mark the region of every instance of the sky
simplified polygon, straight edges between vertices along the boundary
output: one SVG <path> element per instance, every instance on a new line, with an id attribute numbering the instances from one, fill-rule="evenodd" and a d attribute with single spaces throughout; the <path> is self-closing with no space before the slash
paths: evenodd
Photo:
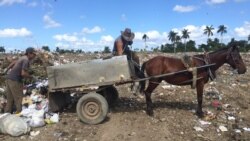
<path id="1" fill-rule="evenodd" d="M 213 25 L 214 29 L 212 39 L 216 37 L 220 39 L 220 34 L 216 33 L 219 25 L 225 25 L 227 28 L 227 32 L 223 37 L 223 42 L 227 44 L 233 37 L 237 40 L 247 40 L 248 35 L 250 35 L 250 0 L 125 0 L 34 0 L 0 0 L 0 46 L 4 46 L 7 51 L 14 50 L 24 50 L 28 47 L 40 48 L 47 45 L 51 50 L 55 50 L 57 46 L 61 49 L 81 49 L 84 51 L 103 51 L 106 45 L 112 50 L 114 41 L 126 27 L 130 28 L 135 34 L 134 44 L 131 49 L 141 49 L 145 47 L 142 37 L 145 33 L 149 38 L 146 43 L 149 48 L 156 47 L 168 43 L 172 43 L 168 39 L 168 33 L 172 30 L 176 32 L 180 35 L 183 29 L 187 29 L 190 33 L 190 39 L 196 41 L 196 45 L 206 43 L 208 37 L 203 34 L 206 26 Z"/>

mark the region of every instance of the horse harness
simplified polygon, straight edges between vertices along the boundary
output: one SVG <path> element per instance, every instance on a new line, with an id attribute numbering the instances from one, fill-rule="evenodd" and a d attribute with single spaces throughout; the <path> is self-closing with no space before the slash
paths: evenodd
<path id="1" fill-rule="evenodd" d="M 186 55 L 184 55 L 181 59 L 182 62 L 189 72 L 191 72 L 193 77 L 192 79 L 192 83 L 191 87 L 192 89 L 196 88 L 197 76 L 197 68 L 195 66 L 193 59 L 193 57 Z"/>
<path id="2" fill-rule="evenodd" d="M 189 72 L 191 72 L 193 77 L 192 79 L 192 83 L 191 87 L 192 89 L 196 88 L 197 79 L 198 80 L 202 78 L 201 76 L 201 78 L 197 78 L 197 68 L 194 63 L 194 59 L 197 59 L 205 63 L 205 65 L 207 65 L 211 63 L 211 61 L 208 53 L 206 52 L 204 52 L 204 58 L 202 58 L 194 56 L 193 57 L 191 56 L 184 55 L 181 59 L 182 62 Z M 210 68 L 211 67 L 208 67 L 208 71 L 209 77 L 212 81 L 216 78 L 215 77 Z M 230 54 L 231 56 L 231 53 Z"/>

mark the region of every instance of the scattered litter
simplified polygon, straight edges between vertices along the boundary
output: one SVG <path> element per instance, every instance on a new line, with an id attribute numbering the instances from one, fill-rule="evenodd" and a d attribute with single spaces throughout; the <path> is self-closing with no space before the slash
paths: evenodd
<path id="1" fill-rule="evenodd" d="M 223 107 L 226 108 L 230 108 L 232 106 L 229 104 L 223 104 Z"/>
<path id="2" fill-rule="evenodd" d="M 221 108 L 221 105 L 220 101 L 216 100 L 212 101 L 212 106 L 218 110 L 221 110 L 222 106 Z"/>
<path id="3" fill-rule="evenodd" d="M 241 130 L 237 129 L 233 130 L 237 133 L 241 133 Z"/>
<path id="4" fill-rule="evenodd" d="M 64 132 L 55 132 L 53 135 L 56 137 L 61 137 L 63 133 Z"/>
<path id="5" fill-rule="evenodd" d="M 31 131 L 30 134 L 30 136 L 34 137 L 40 134 L 40 131 Z"/>
<path id="6" fill-rule="evenodd" d="M 216 115 L 213 113 L 209 111 L 206 112 L 208 113 L 206 113 L 204 118 L 206 121 L 210 121 L 216 118 Z"/>
<path id="7" fill-rule="evenodd" d="M 244 127 L 244 129 L 243 127 L 244 131 L 250 132 L 250 128 Z"/>
<path id="8" fill-rule="evenodd" d="M 58 123 L 59 121 L 59 114 L 56 113 L 54 114 L 53 115 L 50 119 L 53 123 Z"/>
<path id="9" fill-rule="evenodd" d="M 195 126 L 194 129 L 198 132 L 203 132 L 204 130 L 200 127 Z"/>
<path id="10" fill-rule="evenodd" d="M 218 90 L 214 87 L 210 87 L 206 89 L 205 90 L 205 94 L 204 92 L 205 96 L 204 94 L 205 98 L 210 99 L 215 99 L 222 100 L 222 98 Z"/>
<path id="11" fill-rule="evenodd" d="M 132 136 L 136 135 L 136 132 L 134 132 L 130 133 L 127 135 Z"/>
<path id="12" fill-rule="evenodd" d="M 176 88 L 178 86 L 172 85 L 163 85 L 162 88 L 165 89 L 169 89 Z"/>
<path id="13" fill-rule="evenodd" d="M 166 118 L 161 118 L 160 121 L 162 122 L 166 121 Z"/>
<path id="14" fill-rule="evenodd" d="M 236 118 L 232 116 L 228 116 L 228 120 L 233 121 L 236 119 Z"/>
<path id="15" fill-rule="evenodd" d="M 237 86 L 237 84 L 233 83 L 232 85 L 233 87 Z"/>
<path id="16" fill-rule="evenodd" d="M 211 122 L 200 120 L 199 119 L 199 123 L 202 125 L 210 125 L 211 123 Z"/>
<path id="17" fill-rule="evenodd" d="M 226 126 L 221 125 L 222 126 L 219 126 L 220 131 L 225 132 L 229 130 L 225 127 Z"/>
<path id="18" fill-rule="evenodd" d="M 0 93 L 4 93 L 5 91 L 5 89 L 4 88 L 0 88 Z"/>

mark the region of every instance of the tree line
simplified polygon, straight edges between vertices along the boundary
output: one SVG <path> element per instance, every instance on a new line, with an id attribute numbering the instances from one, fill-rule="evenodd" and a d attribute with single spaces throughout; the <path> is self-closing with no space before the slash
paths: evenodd
<path id="1" fill-rule="evenodd" d="M 196 46 L 196 42 L 192 40 L 188 40 L 190 37 L 191 32 L 188 31 L 188 29 L 183 29 L 181 32 L 182 35 L 178 35 L 178 33 L 172 30 L 168 33 L 168 40 L 171 41 L 171 44 L 168 43 L 159 47 L 154 48 L 150 48 L 152 49 L 152 51 L 158 52 L 156 51 L 173 53 L 178 52 L 192 52 L 209 51 L 213 51 L 223 47 L 230 46 L 233 44 L 237 44 L 240 48 L 240 51 L 246 51 L 250 50 L 250 43 L 249 45 L 250 38 L 250 34 L 248 35 L 247 40 L 240 40 L 238 41 L 233 38 L 232 37 L 231 41 L 226 44 L 223 43 L 223 35 L 227 33 L 227 27 L 223 25 L 219 25 L 218 27 L 217 34 L 220 34 L 220 40 L 217 38 L 211 39 L 210 37 L 214 35 L 214 29 L 213 25 L 209 25 L 211 26 L 206 26 L 203 33 L 205 35 L 207 35 L 208 39 L 207 38 L 207 43 L 205 44 L 198 45 L 198 49 Z M 146 43 L 149 38 L 145 33 L 142 37 L 143 41 L 144 39 L 145 45 L 145 49 L 149 47 L 146 44 Z"/>

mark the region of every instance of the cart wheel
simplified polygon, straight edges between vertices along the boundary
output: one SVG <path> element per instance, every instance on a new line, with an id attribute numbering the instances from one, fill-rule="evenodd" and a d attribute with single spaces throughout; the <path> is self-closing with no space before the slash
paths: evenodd
<path id="1" fill-rule="evenodd" d="M 100 123 L 106 118 L 108 111 L 108 104 L 105 98 L 102 96 L 96 93 L 90 93 L 81 97 L 78 101 L 76 109 L 78 116 L 82 122 L 89 124 L 96 124 Z"/>
<path id="2" fill-rule="evenodd" d="M 110 106 L 114 106 L 115 102 L 118 100 L 119 96 L 117 89 L 113 86 L 109 86 L 111 87 L 108 87 L 101 91 L 100 93 L 107 101 L 109 105 Z"/>

